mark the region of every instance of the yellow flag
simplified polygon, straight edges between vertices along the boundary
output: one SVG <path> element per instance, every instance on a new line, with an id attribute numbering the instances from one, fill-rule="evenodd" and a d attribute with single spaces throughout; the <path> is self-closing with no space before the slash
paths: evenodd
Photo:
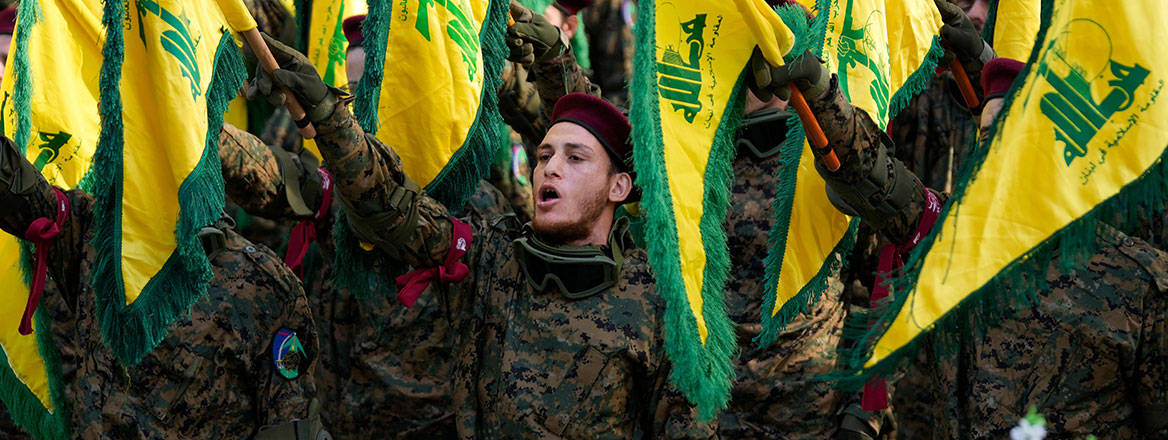
<path id="1" fill-rule="evenodd" d="M 1086 0 L 1045 0 L 1043 26 L 1039 33 L 1039 46 L 1009 96 L 993 129 L 990 145 L 970 158 L 971 164 L 938 223 L 910 260 L 907 285 L 915 281 L 915 289 L 895 302 L 881 332 L 868 335 L 879 340 L 867 349 L 871 354 L 865 366 L 879 368 L 904 355 L 897 352 L 931 329 L 952 330 L 970 310 L 961 304 L 984 303 L 1009 305 L 1019 300 L 994 287 L 993 281 L 1003 277 L 1043 278 L 1045 274 L 1022 274 L 1021 260 L 1038 257 L 1058 246 L 1063 250 L 1095 241 L 1072 233 L 1101 218 L 1107 218 L 1138 202 L 1162 200 L 1167 171 L 1163 161 L 1168 138 L 1168 101 L 1164 95 L 1168 74 L 1168 4 Z"/>
<path id="2" fill-rule="evenodd" d="M 99 4 L 81 1 L 48 1 L 24 0 L 19 7 L 17 30 L 5 70 L 0 101 L 0 127 L 5 135 L 14 141 L 51 184 L 67 189 L 78 186 L 90 166 L 100 127 L 97 108 L 101 29 Z M 69 422 L 58 410 L 61 391 L 57 383 L 60 374 L 52 335 L 37 324 L 32 335 L 23 336 L 16 330 L 29 294 L 21 269 L 22 252 L 19 240 L 7 234 L 0 234 L 0 313 L 8 324 L 0 326 L 0 398 L 15 422 L 36 438 L 62 438 L 67 436 Z M 33 322 L 40 325 L 38 313 Z"/>
<path id="3" fill-rule="evenodd" d="M 223 191 L 216 146 L 224 112 L 245 78 L 240 54 L 231 30 L 247 30 L 257 26 L 239 0 L 219 0 L 212 3 L 190 0 L 140 0 L 131 2 L 106 2 L 103 13 L 106 36 L 100 77 L 102 130 L 94 160 L 95 231 L 94 246 L 97 252 L 93 280 L 106 342 L 121 362 L 133 365 L 165 336 L 167 326 L 202 295 L 211 276 L 210 265 L 197 235 L 200 229 L 217 221 L 223 209 Z"/>
<path id="4" fill-rule="evenodd" d="M 881 128 L 917 93 L 925 87 L 942 52 L 937 34 L 942 23 L 932 0 L 819 0 L 812 32 L 817 54 L 825 60 L 829 70 L 837 75 L 841 89 L 854 105 L 867 111 Z M 763 331 L 757 342 L 763 345 L 773 342 L 792 317 L 806 309 L 810 301 L 827 288 L 828 278 L 842 267 L 843 260 L 854 245 L 859 222 L 839 212 L 824 197 L 826 184 L 814 168 L 815 157 L 805 142 L 800 149 L 784 149 L 798 158 L 787 162 L 792 164 L 781 171 L 783 185 L 776 201 L 776 223 L 770 234 L 772 246 L 767 257 L 766 290 L 774 293 L 763 298 Z M 794 132 L 803 133 L 800 126 Z"/>
<path id="5" fill-rule="evenodd" d="M 503 40 L 508 4 L 505 0 L 399 0 L 371 3 L 368 16 L 364 22 L 366 66 L 357 95 L 356 110 L 362 126 L 392 148 L 401 158 L 405 173 L 434 197 L 452 206 L 461 206 L 487 170 L 495 151 L 496 130 L 500 122 L 495 94 L 506 50 Z"/>
<path id="6" fill-rule="evenodd" d="M 885 128 L 889 120 L 926 86 L 934 73 L 933 69 L 943 52 L 938 35 L 942 22 L 933 0 L 820 0 L 821 20 L 825 20 L 823 55 L 832 72 L 838 74 L 840 88 L 854 106 L 864 109 L 881 128 Z"/>
<path id="7" fill-rule="evenodd" d="M 792 46 L 794 38 L 775 13 L 760 0 L 717 2 L 689 0 L 639 3 L 638 11 L 636 71 L 632 89 L 637 96 L 631 110 L 638 182 L 644 190 L 643 207 L 652 236 L 646 237 L 650 262 L 657 276 L 657 288 L 667 302 L 666 349 L 674 365 L 673 381 L 698 408 L 704 418 L 710 418 L 726 405 L 733 376 L 732 358 L 737 346 L 731 323 L 722 306 L 729 261 L 723 224 L 728 202 L 728 188 L 732 175 L 733 141 L 742 109 L 741 78 L 756 42 L 779 61 Z"/>
<path id="8" fill-rule="evenodd" d="M 1036 41 L 1036 36 L 1041 23 L 1041 0 L 994 0 L 987 22 L 983 28 L 983 37 L 990 42 L 998 56 L 1018 60 L 1025 60 L 1029 58 Z"/>

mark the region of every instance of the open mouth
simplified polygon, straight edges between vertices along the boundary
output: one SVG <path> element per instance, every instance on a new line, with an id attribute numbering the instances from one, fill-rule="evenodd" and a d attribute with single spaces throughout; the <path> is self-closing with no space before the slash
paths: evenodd
<path id="1" fill-rule="evenodd" d="M 560 199 L 559 193 L 553 187 L 544 185 L 540 190 L 538 194 L 538 202 L 547 202 Z"/>

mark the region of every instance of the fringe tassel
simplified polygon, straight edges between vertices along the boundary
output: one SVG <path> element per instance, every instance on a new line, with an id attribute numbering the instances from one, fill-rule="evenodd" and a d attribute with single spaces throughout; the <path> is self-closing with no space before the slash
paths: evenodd
<path id="1" fill-rule="evenodd" d="M 703 306 L 702 311 L 708 331 L 704 347 L 699 338 L 696 320 L 691 311 L 678 264 L 654 265 L 660 294 L 666 299 L 665 329 L 667 353 L 673 364 L 670 381 L 697 407 L 701 420 L 711 420 L 729 403 L 731 382 L 734 378 L 733 361 L 737 348 L 733 326 L 724 310 L 724 289 L 729 267 L 723 224 L 728 202 L 732 173 L 733 139 L 741 114 L 743 96 L 737 90 L 731 98 L 716 135 L 705 177 L 704 214 L 700 222 L 707 258 L 702 289 Z M 631 111 L 634 141 L 639 147 L 634 150 L 635 165 L 638 172 L 637 183 L 644 191 L 643 204 L 648 228 L 662 233 L 646 243 L 652 262 L 679 262 L 676 226 L 664 163 L 663 138 L 655 128 L 660 126 L 659 108 L 651 104 L 634 106 Z M 654 32 L 655 4 L 649 2 L 639 5 L 639 23 L 636 34 L 636 60 L 653 60 L 656 44 Z M 654 62 L 637 62 L 632 80 L 634 100 L 644 103 L 656 103 L 658 92 Z"/>
<path id="2" fill-rule="evenodd" d="M 844 370 L 829 377 L 845 389 L 859 390 L 872 375 L 891 376 L 911 363 L 920 349 L 931 344 L 939 356 L 951 356 L 974 327 L 983 328 L 994 326 L 1023 308 L 1037 304 L 1036 291 L 1049 289 L 1045 275 L 1050 261 L 1058 258 L 1061 270 L 1068 272 L 1083 265 L 1099 248 L 1097 229 L 1101 222 L 1125 231 L 1137 229 L 1146 222 L 1168 213 L 1168 202 L 1162 197 L 1168 190 L 1168 146 L 1156 162 L 1119 192 L 1010 263 L 985 285 L 977 289 L 933 324 L 932 328 L 871 367 L 864 367 L 878 340 L 910 299 L 927 253 L 933 247 L 951 211 L 958 208 L 969 186 L 975 179 L 989 152 L 988 144 L 972 150 L 956 179 L 958 183 L 933 230 L 912 252 L 901 275 L 891 280 L 890 288 L 896 293 L 890 300 L 867 313 L 848 318 L 844 334 L 845 343 L 856 344 L 843 358 Z M 1051 0 L 1043 0 L 1042 20 L 1036 41 L 1045 41 L 1053 10 Z M 1017 80 L 1007 95 L 1003 108 L 1008 110 L 1024 83 Z M 1019 78 L 1027 78 L 1042 46 L 1037 44 Z M 1003 111 L 996 118 L 986 138 L 992 140 L 1009 111 Z M 870 327 L 869 318 L 877 324 Z"/>
<path id="3" fill-rule="evenodd" d="M 150 280 L 134 303 L 125 306 L 125 287 L 121 275 L 121 231 L 124 131 L 120 93 L 121 68 L 124 61 L 124 39 L 121 22 L 126 12 L 124 2 L 105 2 L 102 21 L 107 31 L 100 81 L 101 98 L 99 108 L 103 125 L 92 169 L 88 176 L 95 198 L 95 232 L 93 242 L 97 255 L 91 282 L 95 292 L 105 342 L 123 365 L 134 365 L 164 338 L 169 325 L 203 295 L 212 276 L 211 266 L 197 238 L 197 230 L 218 220 L 224 207 L 223 184 L 218 161 L 217 129 L 207 131 L 203 154 L 198 164 L 179 187 L 180 216 L 176 226 L 176 249 L 156 275 Z M 231 34 L 224 32 L 218 45 L 211 82 L 207 92 L 208 128 L 222 125 L 222 116 L 245 76 L 242 60 Z"/>

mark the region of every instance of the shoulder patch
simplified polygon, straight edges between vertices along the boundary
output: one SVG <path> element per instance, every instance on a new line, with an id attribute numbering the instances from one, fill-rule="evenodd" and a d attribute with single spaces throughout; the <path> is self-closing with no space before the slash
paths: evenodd
<path id="1" fill-rule="evenodd" d="M 275 335 L 273 339 L 272 350 L 272 356 L 275 368 L 284 377 L 290 380 L 299 377 L 299 369 L 306 358 L 303 346 L 299 340 L 296 332 L 282 327 Z"/>

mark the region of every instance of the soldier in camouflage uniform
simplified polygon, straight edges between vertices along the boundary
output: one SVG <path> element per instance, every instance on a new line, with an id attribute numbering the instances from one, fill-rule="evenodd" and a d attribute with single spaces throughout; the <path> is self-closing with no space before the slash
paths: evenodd
<path id="1" fill-rule="evenodd" d="M 426 292 L 409 308 L 396 303 L 394 289 L 359 295 L 335 282 L 336 241 L 332 233 L 340 205 L 331 203 L 327 211 L 313 222 L 317 239 L 305 262 L 304 282 L 322 339 L 318 383 L 331 408 L 326 421 L 338 438 L 449 438 L 455 435 L 450 390 L 452 332 L 448 316 L 437 300 L 436 292 Z M 292 205 L 322 207 L 325 189 L 313 157 L 295 156 L 275 147 L 269 147 L 254 136 L 225 123 L 220 135 L 219 154 L 227 192 L 233 200 L 252 215 L 284 220 L 314 218 L 315 212 L 296 212 Z M 482 180 L 466 208 L 487 217 L 506 214 L 509 210 L 503 195 Z"/>
<path id="2" fill-rule="evenodd" d="M 20 237 L 36 218 L 54 218 L 60 193 L 71 207 L 60 231 L 48 251 L 49 289 L 39 305 L 59 350 L 65 400 L 69 403 L 70 429 L 75 438 L 221 438 L 294 439 L 298 433 L 315 437 L 322 429 L 314 376 L 317 336 L 309 307 L 297 280 L 270 250 L 252 244 L 233 232 L 227 220 L 201 232 L 214 275 L 205 294 L 169 327 L 166 337 L 136 365 L 124 368 L 104 343 L 95 295 L 88 282 L 96 256 L 92 245 L 93 197 L 78 189 L 57 193 L 8 139 L 0 140 L 0 205 L 7 207 L 0 219 L 0 228 Z M 299 371 L 299 377 L 287 380 L 276 368 L 272 351 L 274 336 L 284 328 L 296 333 L 307 354 L 288 366 Z"/>
<path id="3" fill-rule="evenodd" d="M 1092 434 L 1105 438 L 1168 438 L 1168 351 L 1168 255 L 1102 224 L 1097 233 L 1098 250 L 1081 269 L 1063 272 L 1059 261 L 1025 261 L 1032 273 L 1045 273 L 1048 285 L 1035 293 L 1036 301 L 991 326 L 972 326 L 956 347 L 938 347 L 930 335 L 917 359 L 911 384 L 899 383 L 897 388 L 914 387 L 913 399 L 896 400 L 897 418 L 910 423 L 905 435 L 914 438 L 1004 438 L 1031 405 L 1046 416 L 1046 428 L 1052 437 L 1079 438 Z M 859 216 L 894 243 L 906 243 L 916 233 L 928 233 L 919 225 L 926 209 L 936 212 L 946 195 L 927 188 L 887 151 L 891 141 L 862 110 L 853 108 L 839 89 L 837 81 L 810 53 L 772 72 L 773 86 L 794 81 L 803 91 L 843 166 L 833 173 L 816 164 L 828 184 L 830 200 L 842 211 Z M 951 40 L 950 45 L 963 63 L 980 63 L 974 48 Z M 1003 289 L 1016 289 L 1006 280 Z"/>
<path id="4" fill-rule="evenodd" d="M 443 268 L 446 274 L 463 274 L 466 278 L 439 298 L 454 317 L 455 332 L 464 338 L 457 342 L 453 383 L 460 438 L 636 437 L 673 438 L 713 436 L 712 429 L 693 420 L 694 409 L 669 384 L 671 366 L 664 353 L 663 336 L 664 303 L 655 291 L 643 250 L 632 248 L 622 223 L 613 224 L 614 207 L 634 195 L 628 162 L 632 148 L 627 144 L 628 122 L 613 106 L 583 93 L 567 95 L 553 116 L 576 115 L 579 122 L 554 123 L 542 145 L 534 179 L 538 191 L 536 219 L 525 227 L 511 217 L 473 218 L 469 225 L 455 219 L 446 208 L 424 195 L 402 172 L 397 155 L 389 148 L 362 132 L 337 91 L 328 91 L 304 57 L 276 43 L 272 49 L 282 68 L 296 75 L 286 86 L 298 96 L 318 130 L 317 142 L 337 183 L 337 195 L 350 220 L 349 227 L 385 255 L 419 268 Z M 548 47 L 529 42 L 526 50 L 536 58 L 544 58 Z M 446 260 L 465 252 L 467 258 Z"/>
<path id="5" fill-rule="evenodd" d="M 739 134 L 733 169 L 735 174 L 725 226 L 731 259 L 731 271 L 726 290 L 726 310 L 734 321 L 741 354 L 735 364 L 737 376 L 728 409 L 719 417 L 719 433 L 726 438 L 800 438 L 815 439 L 849 435 L 876 436 L 880 431 L 881 414 L 866 414 L 858 410 L 853 394 L 841 391 L 816 377 L 835 371 L 846 311 L 838 268 L 830 277 L 827 288 L 812 301 L 808 311 L 794 318 L 775 342 L 761 348 L 754 340 L 762 331 L 765 261 L 769 249 L 768 238 L 775 221 L 772 205 L 780 185 L 777 170 L 784 166 L 778 151 L 785 141 L 788 120 L 795 115 L 786 109 L 786 102 L 777 98 L 763 101 L 748 92 L 744 119 Z"/>
<path id="6" fill-rule="evenodd" d="M 521 184 L 519 177 L 527 178 L 530 174 L 529 164 L 534 160 L 536 148 L 548 130 L 550 110 L 558 98 L 568 93 L 581 92 L 600 96 L 600 89 L 590 82 L 580 66 L 570 45 L 565 44 L 553 52 L 560 54 L 543 60 L 525 59 L 520 62 L 507 62 L 501 75 L 502 83 L 498 89 L 499 109 L 504 121 L 513 131 L 511 144 L 521 144 L 526 160 L 521 160 L 518 170 L 492 167 L 491 183 L 500 189 L 510 200 L 513 209 L 521 221 L 531 220 L 534 208 L 530 184 Z M 514 2 L 511 11 L 518 27 L 514 32 L 518 35 L 539 36 L 549 39 L 549 46 L 561 40 L 561 32 L 543 17 Z"/>

